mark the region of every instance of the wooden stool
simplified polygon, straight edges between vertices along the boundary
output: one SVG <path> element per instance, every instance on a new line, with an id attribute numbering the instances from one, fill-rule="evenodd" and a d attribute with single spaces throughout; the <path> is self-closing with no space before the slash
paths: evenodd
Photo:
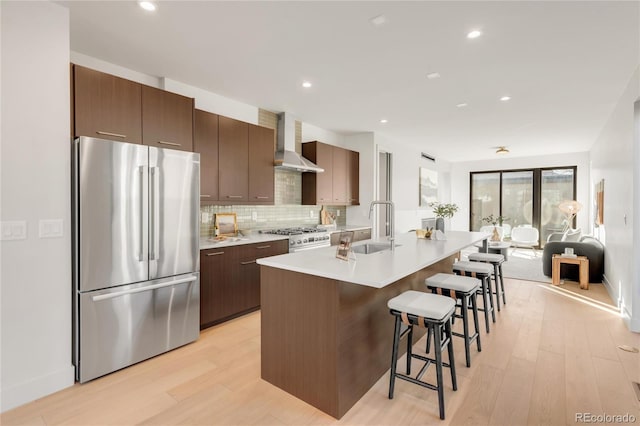
<path id="1" fill-rule="evenodd" d="M 481 345 L 479 331 L 477 303 L 477 292 L 482 283 L 479 279 L 460 275 L 438 273 L 426 279 L 425 284 L 432 292 L 453 298 L 456 302 L 460 301 L 461 312 L 460 315 L 454 313 L 454 317 L 462 318 L 463 324 L 463 334 L 452 332 L 453 336 L 463 337 L 465 346 L 466 364 L 470 368 L 470 345 L 475 339 L 479 353 L 481 350 Z M 469 324 L 468 313 L 469 309 L 472 309 L 475 331 L 473 335 L 469 336 Z M 428 336 L 427 343 L 426 352 L 429 353 L 430 336 Z"/>
<path id="2" fill-rule="evenodd" d="M 395 316 L 395 326 L 391 365 L 389 393 L 389 399 L 393 399 L 395 381 L 396 377 L 438 392 L 439 410 L 440 418 L 445 419 L 444 393 L 442 369 L 443 365 L 450 368 L 453 391 L 457 390 L 453 344 L 451 334 L 451 318 L 455 311 L 456 303 L 449 297 L 409 290 L 389 300 L 388 305 L 391 314 Z M 435 359 L 430 358 L 412 353 L 413 325 L 427 328 L 434 338 Z M 406 375 L 397 372 L 396 367 L 398 355 L 399 340 L 407 333 L 407 354 Z M 420 380 L 430 365 L 435 362 L 436 368 L 437 384 L 435 385 Z M 411 362 L 413 358 L 426 362 L 414 379 L 411 375 Z M 448 351 L 449 364 L 442 362 L 442 354 L 446 347 Z M 401 332 L 402 323 L 407 327 Z"/>
<path id="3" fill-rule="evenodd" d="M 503 304 L 506 304 L 506 300 L 504 286 L 504 280 L 502 270 L 502 264 L 505 260 L 505 258 L 502 254 L 482 253 L 471 253 L 468 257 L 469 261 L 482 262 L 492 264 L 494 269 L 493 276 L 495 284 L 496 305 L 499 312 L 500 310 L 500 295 L 502 296 Z"/>
<path id="4" fill-rule="evenodd" d="M 486 333 L 490 333 L 489 318 L 490 313 L 494 324 L 496 320 L 491 287 L 491 275 L 493 270 L 492 266 L 479 262 L 459 261 L 453 264 L 453 272 L 459 275 L 465 275 L 480 279 L 482 283 L 481 291 L 483 298 L 483 308 L 478 308 L 478 310 L 484 312 L 485 319 Z"/>

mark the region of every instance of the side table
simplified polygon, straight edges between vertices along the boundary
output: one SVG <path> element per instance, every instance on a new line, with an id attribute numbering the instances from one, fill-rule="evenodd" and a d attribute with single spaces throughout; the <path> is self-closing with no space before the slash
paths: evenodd
<path id="1" fill-rule="evenodd" d="M 562 263 L 579 265 L 579 277 L 580 289 L 589 289 L 589 259 L 585 256 L 577 256 L 573 257 L 563 256 L 559 254 L 554 254 L 552 258 L 552 285 L 560 285 L 560 267 Z"/>

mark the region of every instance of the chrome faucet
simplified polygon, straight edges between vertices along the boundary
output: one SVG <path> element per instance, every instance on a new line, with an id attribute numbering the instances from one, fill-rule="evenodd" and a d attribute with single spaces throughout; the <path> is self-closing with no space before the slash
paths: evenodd
<path id="1" fill-rule="evenodd" d="M 390 226 L 390 233 L 389 237 L 390 245 L 390 250 L 394 250 L 395 245 L 394 242 L 395 238 L 394 229 L 394 203 L 391 201 L 379 200 L 381 201 L 372 201 L 370 205 L 369 214 L 369 219 L 371 219 L 372 212 L 375 205 L 386 205 L 390 206 L 390 216 L 388 219 Z"/>

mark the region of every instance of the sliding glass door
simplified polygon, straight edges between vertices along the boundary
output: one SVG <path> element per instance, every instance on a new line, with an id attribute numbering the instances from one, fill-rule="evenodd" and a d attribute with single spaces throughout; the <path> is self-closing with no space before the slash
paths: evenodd
<path id="1" fill-rule="evenodd" d="M 479 230 L 481 226 L 488 224 L 481 219 L 490 215 L 505 217 L 504 223 L 511 227 L 520 226 L 531 226 L 537 228 L 540 233 L 540 245 L 543 246 L 549 234 L 563 229 L 565 225 L 563 221 L 564 217 L 557 205 L 562 201 L 575 199 L 576 181 L 576 166 L 560 168 L 543 168 L 523 170 L 507 170 L 484 172 L 472 172 L 470 178 L 470 230 L 475 231 Z"/>

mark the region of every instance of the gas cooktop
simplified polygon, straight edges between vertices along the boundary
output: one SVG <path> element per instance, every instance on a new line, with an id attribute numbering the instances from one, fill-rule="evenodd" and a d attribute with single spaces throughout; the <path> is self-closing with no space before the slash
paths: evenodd
<path id="1" fill-rule="evenodd" d="M 292 227 L 288 228 L 284 228 L 268 230 L 263 230 L 259 232 L 267 234 L 288 235 L 299 235 L 313 233 L 324 233 L 327 231 L 323 229 L 312 228 L 308 227 Z"/>

